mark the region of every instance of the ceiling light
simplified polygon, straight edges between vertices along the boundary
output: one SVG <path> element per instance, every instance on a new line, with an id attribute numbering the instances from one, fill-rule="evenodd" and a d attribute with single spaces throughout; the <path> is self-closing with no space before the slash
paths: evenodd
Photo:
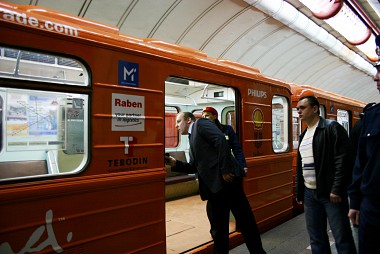
<path id="1" fill-rule="evenodd" d="M 375 36 L 373 33 L 369 36 L 371 37 L 364 43 L 360 45 L 356 45 L 356 47 L 366 55 L 369 60 L 373 62 L 377 62 L 379 59 L 378 55 L 376 53 L 376 45 L 375 40 Z"/>
<path id="2" fill-rule="evenodd" d="M 313 14 L 317 18 L 322 19 L 343 36 L 344 36 L 349 43 L 353 45 L 358 45 L 362 44 L 368 40 L 371 35 L 371 30 L 362 21 L 355 12 L 352 11 L 350 7 L 343 3 L 343 0 L 300 0 Z"/>
<path id="3" fill-rule="evenodd" d="M 335 55 L 369 75 L 373 77 L 376 73 L 376 69 L 366 60 L 358 54 L 352 51 L 333 36 L 306 16 L 293 6 L 284 0 L 274 0 L 270 1 L 260 0 L 243 0 L 250 5 L 256 8 L 293 29 L 312 41 L 317 43 L 330 52 Z M 375 53 L 375 47 L 371 50 Z"/>
<path id="4" fill-rule="evenodd" d="M 346 38 L 349 43 L 353 45 L 357 45 L 362 44 L 368 40 L 371 35 L 371 31 L 353 11 L 345 4 L 344 4 L 340 10 L 335 16 L 325 20 L 326 22 L 343 36 Z"/>
<path id="5" fill-rule="evenodd" d="M 350 7 L 343 3 L 343 0 L 300 0 L 312 13 L 316 18 L 322 19 L 347 40 L 350 44 L 355 46 L 366 55 L 369 60 L 373 61 L 377 61 L 378 57 L 375 52 L 376 45 L 375 44 L 375 38 L 372 32 L 368 27 Z"/>
<path id="6" fill-rule="evenodd" d="M 343 5 L 343 0 L 300 0 L 300 2 L 304 4 L 312 13 L 313 15 L 319 19 L 327 19 L 332 17 L 336 15 L 342 7 Z"/>

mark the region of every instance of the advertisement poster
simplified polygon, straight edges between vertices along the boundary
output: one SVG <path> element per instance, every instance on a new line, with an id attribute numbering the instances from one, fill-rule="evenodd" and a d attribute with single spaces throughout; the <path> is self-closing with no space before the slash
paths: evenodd
<path id="1" fill-rule="evenodd" d="M 58 134 L 57 125 L 57 121 L 58 105 L 57 98 L 51 97 L 29 96 L 29 106 L 27 111 L 29 124 L 29 135 L 34 135 L 38 136 L 47 135 L 52 135 L 56 136 Z"/>
<path id="2" fill-rule="evenodd" d="M 8 105 L 6 118 L 7 128 L 7 136 L 24 136 L 28 135 L 29 127 L 27 112 L 28 100 L 28 96 L 23 94 L 8 94 L 7 101 L 8 99 Z"/>
<path id="3" fill-rule="evenodd" d="M 56 144 L 60 143 L 62 145 L 63 141 L 59 142 L 58 139 L 58 120 L 59 98 L 55 96 L 50 96 L 34 95 L 22 93 L 7 93 L 7 101 L 8 99 L 6 115 L 7 140 L 8 148 L 14 149 L 24 147 L 24 149 L 33 150 L 47 149 L 52 148 L 50 144 Z"/>
<path id="4" fill-rule="evenodd" d="M 8 96 L 7 123 L 7 136 L 23 136 L 27 135 L 32 136 L 39 136 L 52 135 L 56 136 L 58 134 L 57 125 L 58 102 L 56 97 L 48 97 L 31 95 L 19 94 L 15 93 L 15 94 L 10 93 Z"/>
<path id="5" fill-rule="evenodd" d="M 145 97 L 141 96 L 122 94 L 113 93 L 112 96 L 112 131 L 144 131 L 145 127 Z"/>

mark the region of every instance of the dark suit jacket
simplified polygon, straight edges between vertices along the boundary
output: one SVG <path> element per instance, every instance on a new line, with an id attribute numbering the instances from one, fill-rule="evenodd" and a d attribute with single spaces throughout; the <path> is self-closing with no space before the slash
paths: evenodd
<path id="1" fill-rule="evenodd" d="M 205 118 L 200 118 L 193 124 L 189 140 L 190 144 L 190 162 L 188 163 L 177 161 L 177 165 L 173 169 L 173 171 L 177 171 L 191 173 L 197 172 L 199 180 L 201 198 L 204 200 L 208 199 L 211 194 L 218 192 L 229 183 L 224 181 L 222 175 L 228 173 L 232 173 L 237 177 L 242 177 L 246 174 L 243 169 L 236 160 L 231 153 L 231 150 L 224 134 L 213 122 Z"/>

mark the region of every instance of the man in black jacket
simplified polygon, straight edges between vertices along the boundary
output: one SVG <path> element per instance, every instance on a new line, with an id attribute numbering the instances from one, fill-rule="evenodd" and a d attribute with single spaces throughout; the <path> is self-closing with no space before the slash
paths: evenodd
<path id="1" fill-rule="evenodd" d="M 200 193 L 202 200 L 207 200 L 208 204 L 211 208 L 209 218 L 212 230 L 210 232 L 214 240 L 214 254 L 227 254 L 229 250 L 229 213 L 232 212 L 240 229 L 248 249 L 251 253 L 258 254 L 262 254 L 266 253 L 263 249 L 260 236 L 252 210 L 243 189 L 243 177 L 246 173 L 243 169 L 232 155 L 229 145 L 224 135 L 213 122 L 205 118 L 201 118 L 196 121 L 192 113 L 186 112 L 182 112 L 177 115 L 176 122 L 176 127 L 182 135 L 189 134 L 190 151 L 190 162 L 188 163 L 174 160 L 172 157 L 168 158 L 173 171 L 192 173 L 197 173 L 198 175 Z"/>
<path id="2" fill-rule="evenodd" d="M 305 219 L 307 228 L 309 234 L 312 253 L 330 254 L 331 252 L 327 231 L 327 220 L 328 220 L 336 245 L 337 253 L 355 254 L 356 250 L 348 217 L 348 205 L 347 188 L 351 181 L 351 177 L 353 158 L 353 150 L 347 133 L 343 127 L 335 121 L 327 120 L 319 116 L 319 101 L 313 96 L 307 96 L 301 97 L 297 105 L 299 116 L 307 125 L 307 127 L 300 136 L 300 145 L 298 149 L 297 162 L 296 193 L 297 202 L 304 204 Z"/>

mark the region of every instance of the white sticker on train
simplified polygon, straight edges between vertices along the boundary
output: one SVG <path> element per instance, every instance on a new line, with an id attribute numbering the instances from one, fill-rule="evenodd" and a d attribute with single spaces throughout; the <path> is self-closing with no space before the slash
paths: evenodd
<path id="1" fill-rule="evenodd" d="M 252 89 L 248 88 L 248 96 L 252 96 L 260 98 L 267 98 L 267 94 L 266 91 Z"/>
<path id="2" fill-rule="evenodd" d="M 145 131 L 145 97 L 141 96 L 122 94 L 112 93 L 112 131 Z"/>
<path id="3" fill-rule="evenodd" d="M 62 247 L 59 244 L 56 237 L 53 227 L 53 210 L 47 210 L 45 218 L 45 225 L 42 225 L 35 229 L 35 230 L 26 241 L 25 246 L 19 251 L 13 250 L 11 245 L 7 242 L 0 243 L 0 253 L 5 253 L 9 254 L 18 253 L 37 253 L 47 249 L 47 247 L 51 247 L 56 253 L 60 253 L 64 251 Z M 67 234 L 66 241 L 71 242 L 73 235 L 72 231 Z M 43 242 L 41 237 L 47 237 Z M 58 218 L 58 220 L 64 220 L 64 218 Z"/>
<path id="4" fill-rule="evenodd" d="M 46 20 L 48 21 L 38 20 L 37 18 L 29 16 L 24 13 L 20 13 L 15 11 L 8 10 L 0 7 L 0 18 L 3 20 L 12 22 L 24 25 L 28 25 L 32 27 L 37 27 L 45 30 L 52 31 L 72 36 L 78 37 L 78 32 L 77 28 L 70 26 L 50 21 Z"/>

